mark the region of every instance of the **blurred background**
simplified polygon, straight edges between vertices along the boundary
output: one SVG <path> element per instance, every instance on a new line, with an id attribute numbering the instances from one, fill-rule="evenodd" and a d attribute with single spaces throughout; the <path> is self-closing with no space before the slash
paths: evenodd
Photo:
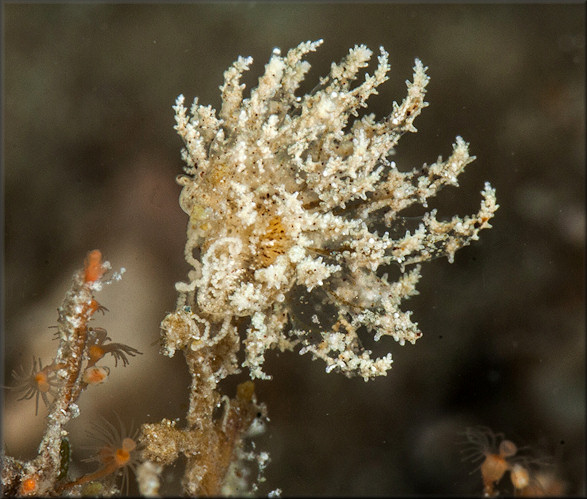
<path id="1" fill-rule="evenodd" d="M 456 135 L 463 135 L 477 159 L 460 178 L 460 188 L 446 188 L 431 204 L 444 216 L 476 212 L 485 179 L 496 188 L 500 207 L 491 230 L 482 232 L 480 241 L 458 252 L 452 265 L 444 259 L 423 264 L 419 295 L 404 303 L 425 335 L 414 346 L 382 341 L 395 357 L 389 376 L 369 382 L 325 373 L 323 363 L 293 353 L 269 354 L 265 370 L 275 379 L 256 383 L 258 398 L 269 406 L 269 430 L 256 444 L 272 457 L 260 494 L 280 487 L 285 495 L 481 495 L 482 485 L 475 463 L 461 461 L 459 434 L 470 425 L 485 425 L 539 454 L 552 456 L 557 479 L 569 495 L 585 495 L 585 5 L 473 5 L 251 2 L 170 5 L 46 4 L 3 4 L 4 323 L 4 384 L 11 385 L 11 370 L 31 367 L 33 354 L 48 364 L 57 350 L 51 329 L 73 272 L 81 267 L 86 251 L 99 247 L 115 269 L 127 268 L 123 280 L 105 288 L 98 298 L 110 311 L 95 321 L 116 341 L 136 347 L 144 353 L 112 371 L 108 382 L 81 395 L 81 416 L 70 425 L 76 473 L 93 469 L 78 462 L 88 456 L 86 431 L 99 414 L 111 418 L 113 410 L 136 425 L 185 415 L 189 377 L 181 354 L 172 359 L 158 355 L 159 322 L 175 305 L 174 282 L 185 279 L 188 269 L 183 257 L 186 217 L 178 205 L 181 141 L 174 131 L 172 104 L 179 93 L 219 109 L 222 73 L 239 55 L 255 57 L 244 82 L 253 87 L 275 46 L 285 51 L 303 41 L 323 38 L 325 44 L 307 58 L 313 66 L 301 91 L 309 91 L 354 44 L 364 43 L 377 53 L 380 44 L 390 52 L 390 79 L 369 102 L 378 119 L 389 113 L 394 100 L 402 101 L 416 56 L 429 67 L 428 106 L 416 122 L 419 132 L 402 138 L 394 160 L 405 169 L 448 156 Z M 17 393 L 5 390 L 2 422 L 5 451 L 19 458 L 33 458 L 43 432 L 45 409 L 34 415 L 34 401 L 17 401 Z M 181 466 L 170 470 L 162 492 L 173 494 Z M 248 376 L 244 371 L 237 380 L 226 380 L 227 392 Z"/>

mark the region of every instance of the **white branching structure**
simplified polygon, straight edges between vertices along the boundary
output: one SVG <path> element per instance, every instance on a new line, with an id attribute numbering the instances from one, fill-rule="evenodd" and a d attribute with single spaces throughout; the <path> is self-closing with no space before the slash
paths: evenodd
<path id="1" fill-rule="evenodd" d="M 416 286 L 420 276 L 420 263 L 445 254 L 452 263 L 455 251 L 477 239 L 480 230 L 492 227 L 489 223 L 498 207 L 494 189 L 486 182 L 479 211 L 471 216 L 443 221 L 436 219 L 436 209 L 425 213 L 412 231 L 402 229 L 402 211 L 416 203 L 423 207 L 446 185 L 458 186 L 457 177 L 473 159 L 466 142 L 458 136 L 449 158 L 404 173 L 390 158 L 402 134 L 416 131 L 412 123 L 425 106 L 426 68 L 416 59 L 413 80 L 407 83 L 407 97 L 379 122 L 372 113 L 359 118 L 358 112 L 388 77 L 388 53 L 381 47 L 376 69 L 359 84 L 360 71 L 367 66 L 373 52 L 363 45 L 353 47 L 309 95 L 296 96 L 296 91 L 311 65 L 302 59 L 323 41 L 302 43 L 282 57 L 276 48 L 256 88 L 244 99 L 240 78 L 253 59 L 241 57 L 225 72 L 220 113 L 195 101 L 188 111 L 180 94 L 174 107 L 177 131 L 184 141 L 185 174 L 177 178 L 183 188 L 179 203 L 189 217 L 185 258 L 192 267 L 188 283 L 178 283 L 179 298 L 176 311 L 163 319 L 163 350 L 170 356 L 178 349 L 196 352 L 224 341 L 237 346 L 244 335 L 245 363 L 253 378 L 269 378 L 262 370 L 266 350 L 295 348 L 327 362 L 326 370 L 361 376 L 366 380 L 386 373 L 392 365 L 391 353 L 378 358 L 362 346 L 359 334 L 373 334 L 376 341 L 388 335 L 401 344 L 415 342 L 422 334 L 408 312 L 400 308 L 402 301 L 417 293 Z M 234 354 L 229 362 L 220 363 L 212 374 L 220 378 L 238 369 Z M 395 268 L 399 276 L 392 282 L 385 273 Z"/>

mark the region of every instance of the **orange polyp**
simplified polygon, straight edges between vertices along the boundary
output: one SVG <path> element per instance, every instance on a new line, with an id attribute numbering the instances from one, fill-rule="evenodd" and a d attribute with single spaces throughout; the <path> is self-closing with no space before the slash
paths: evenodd
<path id="1" fill-rule="evenodd" d="M 481 472 L 484 489 L 484 495 L 488 497 L 496 494 L 495 485 L 499 483 L 507 472 L 511 470 L 512 464 L 509 459 L 517 454 L 518 449 L 515 443 L 509 440 L 505 440 L 502 434 L 495 434 L 490 428 L 484 427 L 476 427 L 472 428 L 467 428 L 465 432 L 468 446 L 464 451 L 468 453 L 467 459 L 471 459 L 474 461 L 484 459 L 479 468 Z M 497 446 L 496 441 L 500 441 Z"/>
<path id="2" fill-rule="evenodd" d="M 62 485 L 60 490 L 64 490 L 96 480 L 98 480 L 119 470 L 123 469 L 123 474 L 122 489 L 128 477 L 129 469 L 134 471 L 138 459 L 138 455 L 135 451 L 137 447 L 136 435 L 138 431 L 135 432 L 129 437 L 123 425 L 119 418 L 120 426 L 119 430 L 106 420 L 102 426 L 94 422 L 92 424 L 97 432 L 96 435 L 97 439 L 102 441 L 104 445 L 99 446 L 95 456 L 84 461 L 96 461 L 100 464 L 100 468 L 96 471 L 92 473 L 84 475 L 76 480 Z"/>
<path id="3" fill-rule="evenodd" d="M 104 356 L 106 352 L 105 351 L 101 346 L 97 345 L 92 345 L 89 349 L 89 355 L 90 361 L 93 365 L 94 364 Z"/>
<path id="4" fill-rule="evenodd" d="M 106 381 L 108 377 L 109 373 L 109 369 L 105 367 L 89 367 L 84 371 L 83 376 L 83 381 L 90 385 L 95 385 L 100 384 Z"/>
<path id="5" fill-rule="evenodd" d="M 102 261 L 102 255 L 100 251 L 96 249 L 89 252 L 86 258 L 84 270 L 84 282 L 93 282 L 100 278 L 104 274 L 105 270 Z"/>
<path id="6" fill-rule="evenodd" d="M 35 380 L 37 384 L 37 386 L 40 392 L 47 393 L 50 389 L 51 387 L 49 383 L 47 374 L 43 371 L 41 371 L 35 374 Z"/>
<path id="7" fill-rule="evenodd" d="M 530 475 L 528 469 L 521 465 L 517 463 L 512 466 L 510 473 L 510 478 L 513 485 L 515 489 L 519 491 L 529 486 L 530 482 Z"/>
<path id="8" fill-rule="evenodd" d="M 30 493 L 36 492 L 35 491 L 37 487 L 37 480 L 35 477 L 31 477 L 24 480 L 21 485 L 20 492 L 23 495 L 32 494 Z"/>
<path id="9" fill-rule="evenodd" d="M 500 481 L 503 476 L 510 466 L 503 457 L 497 454 L 487 454 L 485 459 L 480 468 L 486 492 L 492 493 L 494 484 Z"/>
<path id="10" fill-rule="evenodd" d="M 118 448 L 115 453 L 114 460 L 118 468 L 126 465 L 130 458 L 130 452 L 127 450 L 123 448 Z"/>
<path id="11" fill-rule="evenodd" d="M 93 315 L 96 311 L 100 309 L 100 306 L 98 302 L 94 299 L 92 299 L 88 306 L 90 314 L 91 315 Z"/>
<path id="12" fill-rule="evenodd" d="M 125 437 L 120 445 L 120 446 L 107 445 L 101 448 L 98 453 L 99 459 L 104 465 L 105 468 L 111 469 L 112 472 L 119 468 L 127 466 L 132 457 L 131 452 L 135 450 L 137 445 L 135 441 L 129 437 Z"/>

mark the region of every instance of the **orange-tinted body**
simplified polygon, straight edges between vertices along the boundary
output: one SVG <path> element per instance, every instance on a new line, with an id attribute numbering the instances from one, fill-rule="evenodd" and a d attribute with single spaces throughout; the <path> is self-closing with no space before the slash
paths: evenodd
<path id="1" fill-rule="evenodd" d="M 104 273 L 105 269 L 102 263 L 102 255 L 100 251 L 96 249 L 89 252 L 87 256 L 85 261 L 84 272 L 84 278 L 85 282 L 93 282 L 100 278 Z"/>

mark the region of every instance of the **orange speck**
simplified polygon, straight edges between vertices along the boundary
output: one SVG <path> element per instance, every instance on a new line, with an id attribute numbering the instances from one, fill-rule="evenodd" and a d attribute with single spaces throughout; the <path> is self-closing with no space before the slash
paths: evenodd
<path id="1" fill-rule="evenodd" d="M 20 493 L 23 495 L 27 495 L 32 493 L 36 491 L 37 487 L 37 478 L 35 477 L 31 477 L 26 479 L 22 482 L 20 489 Z"/>
<path id="2" fill-rule="evenodd" d="M 93 282 L 100 278 L 104 273 L 105 269 L 102 263 L 102 255 L 100 251 L 96 249 L 89 252 L 86 258 L 85 263 L 84 271 L 85 273 L 84 278 L 85 282 Z"/>

